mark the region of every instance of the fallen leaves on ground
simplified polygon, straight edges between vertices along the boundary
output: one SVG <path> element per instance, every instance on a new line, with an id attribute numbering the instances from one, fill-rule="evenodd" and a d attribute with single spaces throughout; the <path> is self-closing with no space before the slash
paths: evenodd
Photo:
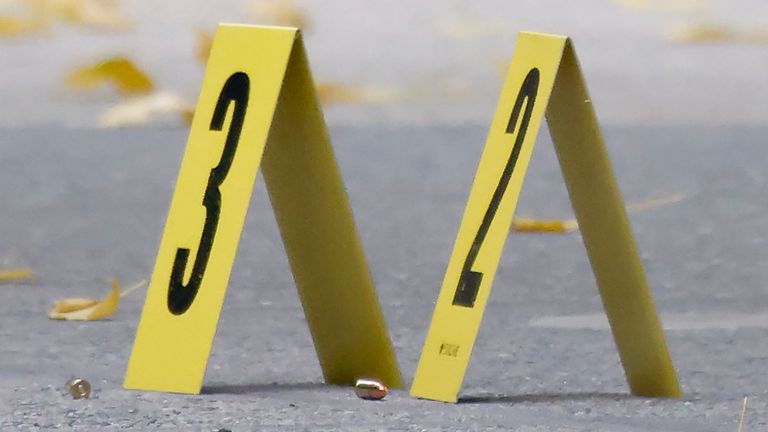
<path id="1" fill-rule="evenodd" d="M 737 430 L 737 432 L 743 432 L 744 421 L 745 419 L 748 401 L 749 397 L 745 396 L 742 403 L 742 408 L 738 425 Z"/>
<path id="2" fill-rule="evenodd" d="M 49 319 L 62 320 L 69 320 L 84 321 L 99 320 L 113 315 L 117 310 L 120 299 L 120 283 L 118 278 L 112 278 L 112 291 L 102 300 L 98 300 L 85 298 L 67 298 L 56 301 L 53 307 L 48 313 Z"/>
<path id="3" fill-rule="evenodd" d="M 249 15 L 260 24 L 264 23 L 268 24 L 284 26 L 296 27 L 305 31 L 309 29 L 311 25 L 309 20 L 306 16 L 292 0 L 282 0 L 278 1 L 270 0 L 256 0 L 251 2 L 248 8 Z"/>
<path id="4" fill-rule="evenodd" d="M 620 5 L 629 8 L 646 11 L 677 12 L 696 12 L 711 6 L 711 0 L 614 0 Z"/>
<path id="5" fill-rule="evenodd" d="M 120 293 L 120 297 L 123 298 L 127 296 L 133 292 L 145 287 L 146 287 L 147 283 L 146 279 L 138 282 Z"/>
<path id="6" fill-rule="evenodd" d="M 635 213 L 649 210 L 661 207 L 679 202 L 686 198 L 686 194 L 680 193 L 673 194 L 656 198 L 633 202 L 626 205 L 627 212 L 631 213 Z"/>
<path id="7" fill-rule="evenodd" d="M 28 281 L 33 280 L 35 276 L 34 272 L 30 269 L 23 268 L 25 269 L 17 269 L 0 271 L 0 284 L 5 283 L 14 283 L 24 281 Z"/>
<path id="8" fill-rule="evenodd" d="M 334 82 L 325 82 L 316 82 L 316 90 L 320 102 L 324 105 L 330 105 L 338 103 L 385 102 L 394 100 L 398 98 L 397 92 L 392 89 L 373 87 L 347 85 Z"/>
<path id="9" fill-rule="evenodd" d="M 140 69 L 127 57 L 114 57 L 89 65 L 76 68 L 66 77 L 66 82 L 70 87 L 80 90 L 89 90 L 107 84 L 114 85 L 121 93 L 128 94 L 146 93 L 154 89 L 154 84 L 147 74 Z"/>
<path id="10" fill-rule="evenodd" d="M 36 18 L 48 20 L 59 20 L 72 24 L 107 30 L 125 30 L 132 27 L 132 22 L 119 11 L 116 1 L 112 0 L 25 0 Z"/>
<path id="11" fill-rule="evenodd" d="M 569 233 L 578 229 L 578 223 L 576 219 L 544 219 L 515 216 L 512 221 L 512 230 L 516 232 L 529 233 Z M 651 199 L 630 203 L 625 206 L 628 213 L 635 213 L 649 210 L 661 207 L 678 202 L 686 198 L 686 194 L 677 193 L 669 195 Z"/>
<path id="12" fill-rule="evenodd" d="M 22 18 L 10 16 L 0 16 L 0 37 L 16 36 L 40 33 L 47 28 L 46 24 L 39 20 L 32 18 Z"/>
<path id="13" fill-rule="evenodd" d="M 553 219 L 548 220 L 544 219 L 514 217 L 512 223 L 514 231 L 528 233 L 566 233 L 574 231 L 578 229 L 578 222 L 574 219 L 559 220 Z"/>
<path id="14" fill-rule="evenodd" d="M 165 120 L 170 116 L 175 116 L 188 123 L 194 109 L 193 106 L 175 94 L 168 92 L 159 92 L 148 95 L 130 99 L 117 104 L 106 110 L 100 117 L 98 122 L 100 127 L 111 128 L 142 125 Z"/>
<path id="15" fill-rule="evenodd" d="M 212 32 L 207 30 L 198 30 L 197 35 L 196 56 L 199 62 L 206 64 L 208 59 L 212 45 L 214 36 Z"/>
<path id="16" fill-rule="evenodd" d="M 674 42 L 690 44 L 703 43 L 734 43 L 757 44 L 768 44 L 768 30 L 762 29 L 741 30 L 723 25 L 700 23 L 698 24 L 687 24 L 681 25 L 674 29 L 669 35 L 669 39 Z"/>
<path id="17" fill-rule="evenodd" d="M 465 16 L 458 20 L 449 20 L 437 22 L 434 27 L 437 33 L 456 40 L 465 41 L 469 41 L 477 39 L 494 37 L 503 33 L 503 25 L 494 22 L 490 22 L 480 19 L 471 19 Z"/>

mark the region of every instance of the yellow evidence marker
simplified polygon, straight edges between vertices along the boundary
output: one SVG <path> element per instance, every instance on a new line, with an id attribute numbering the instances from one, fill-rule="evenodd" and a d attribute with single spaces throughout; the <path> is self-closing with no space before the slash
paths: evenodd
<path id="1" fill-rule="evenodd" d="M 411 396 L 456 403 L 490 292 L 494 277 L 509 230 L 539 129 L 545 114 L 570 197 L 631 391 L 636 395 L 660 397 L 679 397 L 681 392 L 621 198 L 576 55 L 569 37 L 521 32 L 477 171 L 411 389 Z"/>
<path id="2" fill-rule="evenodd" d="M 177 183 L 124 382 L 125 388 L 199 394 L 259 165 L 263 165 L 265 181 L 326 383 L 352 385 L 362 376 L 374 377 L 391 387 L 401 386 L 400 374 L 315 91 L 300 33 L 296 28 L 220 25 L 216 32 Z"/>

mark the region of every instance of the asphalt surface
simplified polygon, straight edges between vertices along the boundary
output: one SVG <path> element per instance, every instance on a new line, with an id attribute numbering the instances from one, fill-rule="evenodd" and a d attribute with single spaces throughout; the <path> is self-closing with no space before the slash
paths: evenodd
<path id="1" fill-rule="evenodd" d="M 469 1 L 398 0 L 374 3 L 349 0 L 223 0 L 190 4 L 179 0 L 167 0 L 161 3 L 136 0 L 120 0 L 118 9 L 134 26 L 126 31 L 103 31 L 61 23 L 42 34 L 0 39 L 0 96 L 0 127 L 40 126 L 93 127 L 100 113 L 122 99 L 109 89 L 86 93 L 71 91 L 63 83 L 70 70 L 114 56 L 126 56 L 153 78 L 158 90 L 173 92 L 192 102 L 197 98 L 204 69 L 196 55 L 199 31 L 212 31 L 218 23 L 275 24 L 268 14 L 256 15 L 249 12 L 255 5 L 295 4 L 292 10 L 305 21 L 306 50 L 316 79 L 321 82 L 372 89 L 388 95 L 354 104 L 336 104 L 325 110 L 332 123 L 352 126 L 379 125 L 485 124 L 492 115 L 506 65 L 514 51 L 517 33 L 522 30 L 561 34 L 572 37 L 588 81 L 592 97 L 604 123 L 629 125 L 765 125 L 768 118 L 768 86 L 763 84 L 768 64 L 765 30 L 768 3 L 762 0 L 579 0 L 495 0 Z M 762 36 L 753 41 L 739 40 L 737 36 L 756 32 Z M 687 44 L 675 38 L 681 32 L 692 34 L 694 40 Z M 0 15 L 7 8 L 14 0 L 0 0 Z"/>
<path id="2" fill-rule="evenodd" d="M 462 393 L 462 403 L 455 405 L 410 398 L 405 390 L 395 390 L 382 402 L 361 401 L 347 388 L 324 385 L 261 178 L 257 184 L 207 372 L 204 395 L 190 396 L 123 390 L 121 384 L 143 300 L 143 291 L 124 298 L 116 315 L 106 321 L 77 323 L 47 320 L 46 312 L 56 298 L 76 296 L 102 297 L 107 291 L 110 274 L 119 276 L 125 285 L 149 277 L 186 138 L 183 129 L 87 130 L 39 127 L 4 129 L 0 136 L 0 268 L 32 267 L 39 276 L 34 284 L 0 286 L 0 430 L 298 430 L 416 430 L 623 431 L 736 431 L 744 395 L 750 396 L 744 431 L 766 430 L 768 401 L 766 322 L 757 318 L 768 312 L 766 228 L 768 220 L 765 128 L 606 128 L 606 137 L 624 197 L 630 202 L 677 193 L 687 194 L 681 202 L 630 216 L 659 310 L 673 322 L 667 337 L 685 394 L 683 400 L 656 400 L 630 397 L 611 337 L 606 328 L 571 319 L 575 316 L 599 316 L 601 306 L 579 234 L 510 235 Z M 485 127 L 334 127 L 332 136 L 405 381 L 410 384 L 486 133 Z M 550 140 L 542 132 L 517 214 L 552 218 L 572 216 Z M 89 400 L 71 400 L 63 385 L 72 376 L 87 378 L 95 388 Z"/>

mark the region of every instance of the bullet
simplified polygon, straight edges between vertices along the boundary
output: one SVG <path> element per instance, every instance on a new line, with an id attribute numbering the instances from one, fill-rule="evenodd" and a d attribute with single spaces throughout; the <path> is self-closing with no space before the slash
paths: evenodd
<path id="1" fill-rule="evenodd" d="M 74 378 L 67 382 L 67 387 L 69 392 L 73 399 L 78 399 L 89 398 L 91 390 L 91 386 L 89 382 L 81 378 Z"/>
<path id="2" fill-rule="evenodd" d="M 361 378 L 356 381 L 355 388 L 355 392 L 358 397 L 365 400 L 382 400 L 388 393 L 388 389 L 384 384 L 377 380 L 369 378 Z"/>

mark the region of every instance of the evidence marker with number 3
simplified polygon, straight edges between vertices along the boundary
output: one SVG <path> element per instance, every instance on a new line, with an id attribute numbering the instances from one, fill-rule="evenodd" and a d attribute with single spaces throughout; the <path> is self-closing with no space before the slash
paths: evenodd
<path id="1" fill-rule="evenodd" d="M 453 403 L 457 400 L 483 315 L 539 130 L 545 115 L 577 220 L 631 391 L 642 396 L 679 397 L 681 391 L 630 228 L 624 207 L 602 139 L 596 118 L 572 44 L 567 37 L 521 32 L 477 171 L 443 282 L 411 389 L 411 396 Z"/>
<path id="2" fill-rule="evenodd" d="M 219 96 L 210 125 L 211 131 L 221 131 L 231 102 L 234 106 L 232 117 L 220 161 L 211 171 L 202 203 L 206 209 L 206 215 L 195 261 L 187 285 L 182 284 L 184 277 L 190 250 L 186 248 L 177 249 L 170 278 L 168 294 L 168 308 L 171 313 L 177 315 L 183 314 L 191 305 L 199 289 L 206 269 L 218 223 L 221 205 L 221 195 L 220 188 L 233 161 L 243 125 L 249 94 L 249 76 L 242 72 L 235 72 L 226 81 Z"/>
<path id="3" fill-rule="evenodd" d="M 360 376 L 375 377 L 389 387 L 400 387 L 401 380 L 398 368 L 314 88 L 300 33 L 294 28 L 220 25 L 216 32 L 191 129 L 124 382 L 125 388 L 197 394 L 201 389 L 207 363 L 258 169 L 260 165 L 326 383 L 353 385 Z"/>

